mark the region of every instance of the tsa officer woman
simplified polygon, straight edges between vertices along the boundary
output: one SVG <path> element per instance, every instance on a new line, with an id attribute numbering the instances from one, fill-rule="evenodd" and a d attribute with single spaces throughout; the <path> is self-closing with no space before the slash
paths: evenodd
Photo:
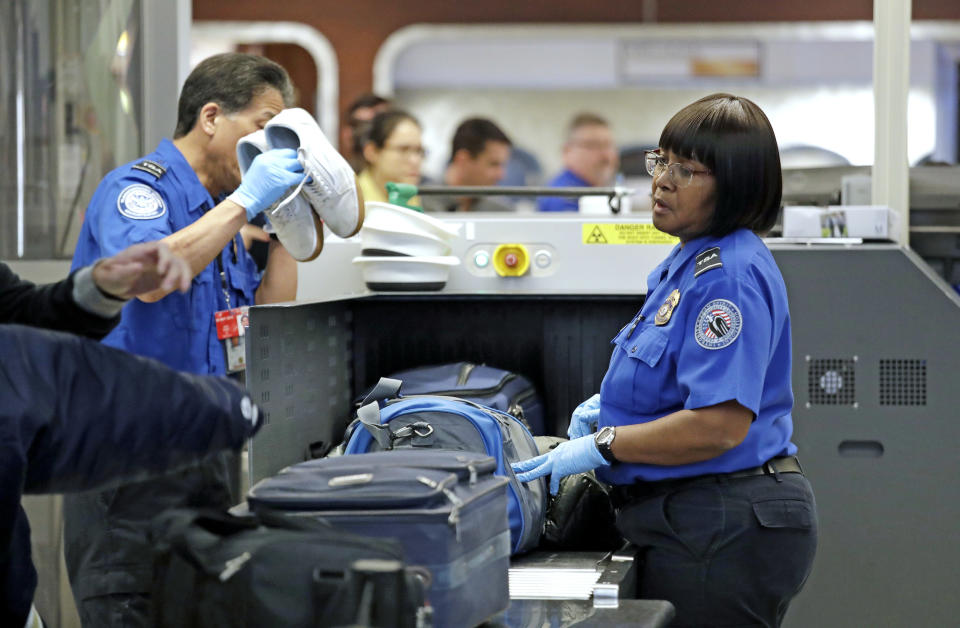
<path id="1" fill-rule="evenodd" d="M 791 337 L 786 288 L 771 253 L 758 236 L 773 226 L 781 204 L 782 178 L 776 138 L 767 117 L 752 101 L 727 94 L 712 94 L 684 108 L 667 123 L 657 149 L 647 155 L 647 169 L 653 177 L 653 223 L 658 229 L 679 238 L 679 244 L 647 278 L 647 298 L 640 312 L 613 338 L 613 353 L 598 396 L 576 410 L 569 431 L 571 440 L 545 455 L 513 465 L 523 481 L 551 473 L 554 492 L 562 476 L 597 468 L 598 477 L 613 485 L 619 506 L 618 526 L 626 538 L 646 551 L 639 595 L 673 602 L 678 626 L 779 626 L 791 599 L 799 592 L 811 568 L 818 539 L 814 496 L 795 456 L 797 449 L 792 442 Z M 591 435 L 591 421 L 598 421 L 599 431 Z"/>

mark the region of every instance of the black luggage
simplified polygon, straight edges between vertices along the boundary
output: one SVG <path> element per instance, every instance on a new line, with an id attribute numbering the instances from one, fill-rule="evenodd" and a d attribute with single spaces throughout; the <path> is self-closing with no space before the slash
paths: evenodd
<path id="1" fill-rule="evenodd" d="M 405 569 L 403 548 L 395 541 L 358 536 L 315 521 L 265 515 L 234 516 L 214 510 L 179 509 L 165 512 L 154 520 L 152 535 L 156 550 L 153 594 L 153 624 L 159 628 L 259 628 L 272 625 L 287 628 L 311 628 L 317 626 L 364 626 L 413 628 L 430 620 L 423 602 L 427 576 L 420 571 Z"/>
<path id="2" fill-rule="evenodd" d="M 428 395 L 451 396 L 475 402 L 510 414 L 523 421 L 534 435 L 545 435 L 545 420 L 543 403 L 531 381 L 523 375 L 494 367 L 466 362 L 419 367 L 392 374 L 386 377 L 403 381 L 403 395 Z"/>
<path id="3" fill-rule="evenodd" d="M 396 539 L 403 545 L 409 566 L 427 570 L 431 577 L 427 595 L 435 627 L 472 627 L 505 610 L 509 604 L 508 570 L 511 538 L 507 524 L 506 479 L 492 475 L 496 462 L 488 456 L 459 451 L 412 449 L 320 459 L 295 465 L 276 476 L 262 480 L 252 488 L 247 498 L 251 508 L 258 513 L 277 512 L 322 518 L 338 528 L 357 534 Z"/>

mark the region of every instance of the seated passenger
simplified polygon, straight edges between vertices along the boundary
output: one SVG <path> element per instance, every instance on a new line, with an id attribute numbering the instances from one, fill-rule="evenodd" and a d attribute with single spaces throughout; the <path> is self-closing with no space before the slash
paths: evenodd
<path id="1" fill-rule="evenodd" d="M 565 169 L 548 183 L 548 187 L 598 187 L 612 185 L 618 166 L 618 154 L 608 122 L 604 118 L 592 113 L 581 113 L 574 117 L 568 128 L 567 138 L 563 148 L 563 162 Z M 574 197 L 541 197 L 538 201 L 538 210 L 546 212 L 569 211 L 579 211 L 579 199 Z"/>
<path id="2" fill-rule="evenodd" d="M 410 114 L 401 110 L 390 110 L 376 115 L 371 122 L 370 130 L 363 149 L 363 156 L 367 165 L 358 176 L 358 184 L 365 200 L 370 201 L 387 202 L 386 182 L 416 184 L 420 183 L 421 167 L 425 154 L 422 142 L 422 130 L 418 121 Z M 408 205 L 419 206 L 420 202 L 417 197 L 408 201 Z"/>
<path id="3" fill-rule="evenodd" d="M 503 178 L 506 164 L 511 154 L 511 142 L 505 133 L 491 120 L 484 118 L 468 118 L 458 126 L 453 137 L 450 161 L 443 178 L 443 184 L 451 186 L 494 186 Z M 423 196 L 423 204 L 425 211 L 475 211 L 482 212 L 513 211 L 512 207 L 505 202 L 487 196 L 469 197 L 437 196 Z"/>
<path id="4" fill-rule="evenodd" d="M 346 110 L 340 132 L 339 150 L 358 174 L 365 165 L 362 154 L 366 136 L 368 135 L 371 121 L 376 114 L 393 108 L 392 101 L 371 92 L 367 92 L 357 97 Z"/>

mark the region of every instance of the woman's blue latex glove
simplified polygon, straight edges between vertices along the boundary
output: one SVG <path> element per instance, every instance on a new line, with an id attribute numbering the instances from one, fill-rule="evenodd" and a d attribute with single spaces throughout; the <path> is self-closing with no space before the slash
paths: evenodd
<path id="1" fill-rule="evenodd" d="M 518 474 L 516 478 L 524 483 L 548 474 L 551 476 L 550 483 L 550 493 L 554 495 L 558 493 L 560 480 L 569 475 L 586 472 L 601 466 L 608 466 L 609 462 L 605 460 L 597 448 L 593 434 L 589 434 L 579 438 L 561 443 L 557 447 L 546 454 L 512 464 L 513 471 Z"/>
<path id="2" fill-rule="evenodd" d="M 226 198 L 245 208 L 248 220 L 252 219 L 279 199 L 292 187 L 298 185 L 304 177 L 303 167 L 298 160 L 296 151 L 292 149 L 273 149 L 258 155 L 243 176 L 240 186 Z"/>
<path id="3" fill-rule="evenodd" d="M 569 439 L 573 440 L 596 431 L 596 427 L 599 419 L 600 409 L 600 395 L 596 394 L 591 397 L 582 403 L 573 411 L 567 433 Z"/>

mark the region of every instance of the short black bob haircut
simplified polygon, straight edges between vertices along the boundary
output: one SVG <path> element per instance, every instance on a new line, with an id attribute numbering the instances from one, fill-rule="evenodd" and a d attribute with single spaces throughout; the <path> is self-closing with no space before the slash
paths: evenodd
<path id="1" fill-rule="evenodd" d="M 704 235 L 722 237 L 739 228 L 746 228 L 761 234 L 770 230 L 779 216 L 782 196 L 782 174 L 777 140 L 769 120 L 759 107 L 748 99 L 725 93 L 717 93 L 705 97 L 685 107 L 672 117 L 661 134 L 659 145 L 661 149 L 701 163 L 713 172 L 716 182 L 716 202 L 714 215 Z"/>
<path id="2" fill-rule="evenodd" d="M 280 93 L 285 107 L 291 107 L 293 100 L 293 90 L 288 74 L 282 66 L 261 56 L 243 53 L 224 53 L 212 56 L 200 62 L 187 78 L 181 91 L 178 106 L 178 119 L 174 135 L 175 139 L 185 136 L 193 129 L 203 106 L 211 102 L 217 103 L 227 115 L 244 110 L 260 95 L 271 87 Z"/>

